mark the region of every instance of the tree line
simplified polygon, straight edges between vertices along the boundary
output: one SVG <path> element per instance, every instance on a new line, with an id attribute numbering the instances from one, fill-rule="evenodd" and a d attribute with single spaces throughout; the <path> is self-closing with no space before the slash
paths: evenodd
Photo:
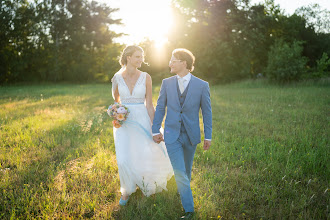
<path id="1" fill-rule="evenodd" d="M 282 9 L 271 0 L 255 5 L 251 5 L 249 0 L 177 0 L 173 7 L 175 14 L 174 25 L 169 39 L 168 48 L 183 47 L 191 49 L 196 56 L 196 74 L 213 82 L 228 82 L 248 78 L 266 77 L 282 83 L 304 79 L 311 79 L 329 77 L 330 63 L 329 57 L 330 51 L 330 12 L 315 4 L 304 7 L 298 8 L 293 15 L 286 15 Z M 158 62 L 155 58 L 150 64 Z M 150 46 L 153 42 L 146 42 Z"/>
<path id="2" fill-rule="evenodd" d="M 182 47 L 190 49 L 196 56 L 195 73 L 201 77 L 214 82 L 228 82 L 248 78 L 266 77 L 282 83 L 304 79 L 313 79 L 329 77 L 330 31 L 330 12 L 316 4 L 311 5 L 297 9 L 293 15 L 286 15 L 282 9 L 271 0 L 267 0 L 263 3 L 252 5 L 249 0 L 177 0 L 172 3 L 174 23 L 168 35 L 168 42 L 164 51 L 155 50 L 154 42 L 147 39 L 139 45 L 145 48 L 147 65 L 142 66 L 142 70 L 148 71 L 156 81 L 168 75 L 168 62 L 172 48 Z M 123 34 L 112 31 L 113 25 L 121 25 L 121 20 L 112 19 L 113 12 L 119 10 L 95 1 L 81 0 L 36 0 L 32 1 L 20 0 L 7 0 L 1 1 L 0 52 L 0 83 L 47 81 L 58 82 L 62 81 L 77 82 L 88 82 L 93 81 L 108 82 L 111 76 L 119 69 L 118 56 L 125 45 L 115 43 L 114 39 L 119 37 Z"/>
<path id="3" fill-rule="evenodd" d="M 114 69 L 117 64 L 116 57 L 123 46 L 113 42 L 113 39 L 121 35 L 111 30 L 111 26 L 121 24 L 121 20 L 111 19 L 113 12 L 119 9 L 114 9 L 104 4 L 100 4 L 96 1 L 78 0 L 36 0 L 32 1 L 22 0 L 5 0 L 1 2 L 0 50 L 0 82 L 39 81 L 50 81 L 57 82 L 62 81 L 81 82 L 85 82 L 93 80 L 104 80 L 105 74 L 108 70 Z"/>

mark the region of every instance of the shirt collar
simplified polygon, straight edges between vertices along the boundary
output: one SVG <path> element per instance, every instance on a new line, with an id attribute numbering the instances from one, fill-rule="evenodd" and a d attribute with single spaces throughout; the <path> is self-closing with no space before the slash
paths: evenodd
<path id="1" fill-rule="evenodd" d="M 181 77 L 187 81 L 190 81 L 191 77 L 191 73 L 189 72 L 188 74 L 183 77 Z M 178 74 L 177 77 L 178 79 L 181 78 Z"/>

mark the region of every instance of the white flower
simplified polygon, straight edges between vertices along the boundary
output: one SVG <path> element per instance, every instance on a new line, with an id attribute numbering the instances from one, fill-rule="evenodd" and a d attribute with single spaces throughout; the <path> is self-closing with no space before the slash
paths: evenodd
<path id="1" fill-rule="evenodd" d="M 117 109 L 117 113 L 121 114 L 125 114 L 127 112 L 125 108 L 124 107 L 120 107 Z"/>

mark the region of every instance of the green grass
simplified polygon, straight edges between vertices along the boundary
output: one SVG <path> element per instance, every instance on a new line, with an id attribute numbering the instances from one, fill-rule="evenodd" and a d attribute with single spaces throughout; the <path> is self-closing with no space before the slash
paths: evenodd
<path id="1" fill-rule="evenodd" d="M 330 93 L 329 84 L 301 84 L 282 86 L 270 85 L 263 82 L 246 81 L 227 85 L 211 86 L 213 116 L 213 139 L 211 149 L 205 153 L 199 144 L 195 157 L 192 178 L 192 186 L 197 219 L 329 219 L 329 117 Z M 112 103 L 110 86 L 105 84 L 75 85 L 56 85 L 12 86 L 0 87 L 0 219 L 131 219 L 176 219 L 182 215 L 182 207 L 176 192 L 176 186 L 173 178 L 169 181 L 168 191 L 145 198 L 139 190 L 133 194 L 127 207 L 122 208 L 117 205 L 120 198 L 118 173 L 110 119 L 106 113 L 107 106 Z M 156 103 L 159 86 L 154 86 L 154 103 Z"/>

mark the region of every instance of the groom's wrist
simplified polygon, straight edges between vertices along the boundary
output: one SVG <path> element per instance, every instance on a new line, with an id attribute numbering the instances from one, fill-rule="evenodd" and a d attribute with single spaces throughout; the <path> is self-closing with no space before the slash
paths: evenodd
<path id="1" fill-rule="evenodd" d="M 154 133 L 151 135 L 155 136 L 161 133 Z"/>

